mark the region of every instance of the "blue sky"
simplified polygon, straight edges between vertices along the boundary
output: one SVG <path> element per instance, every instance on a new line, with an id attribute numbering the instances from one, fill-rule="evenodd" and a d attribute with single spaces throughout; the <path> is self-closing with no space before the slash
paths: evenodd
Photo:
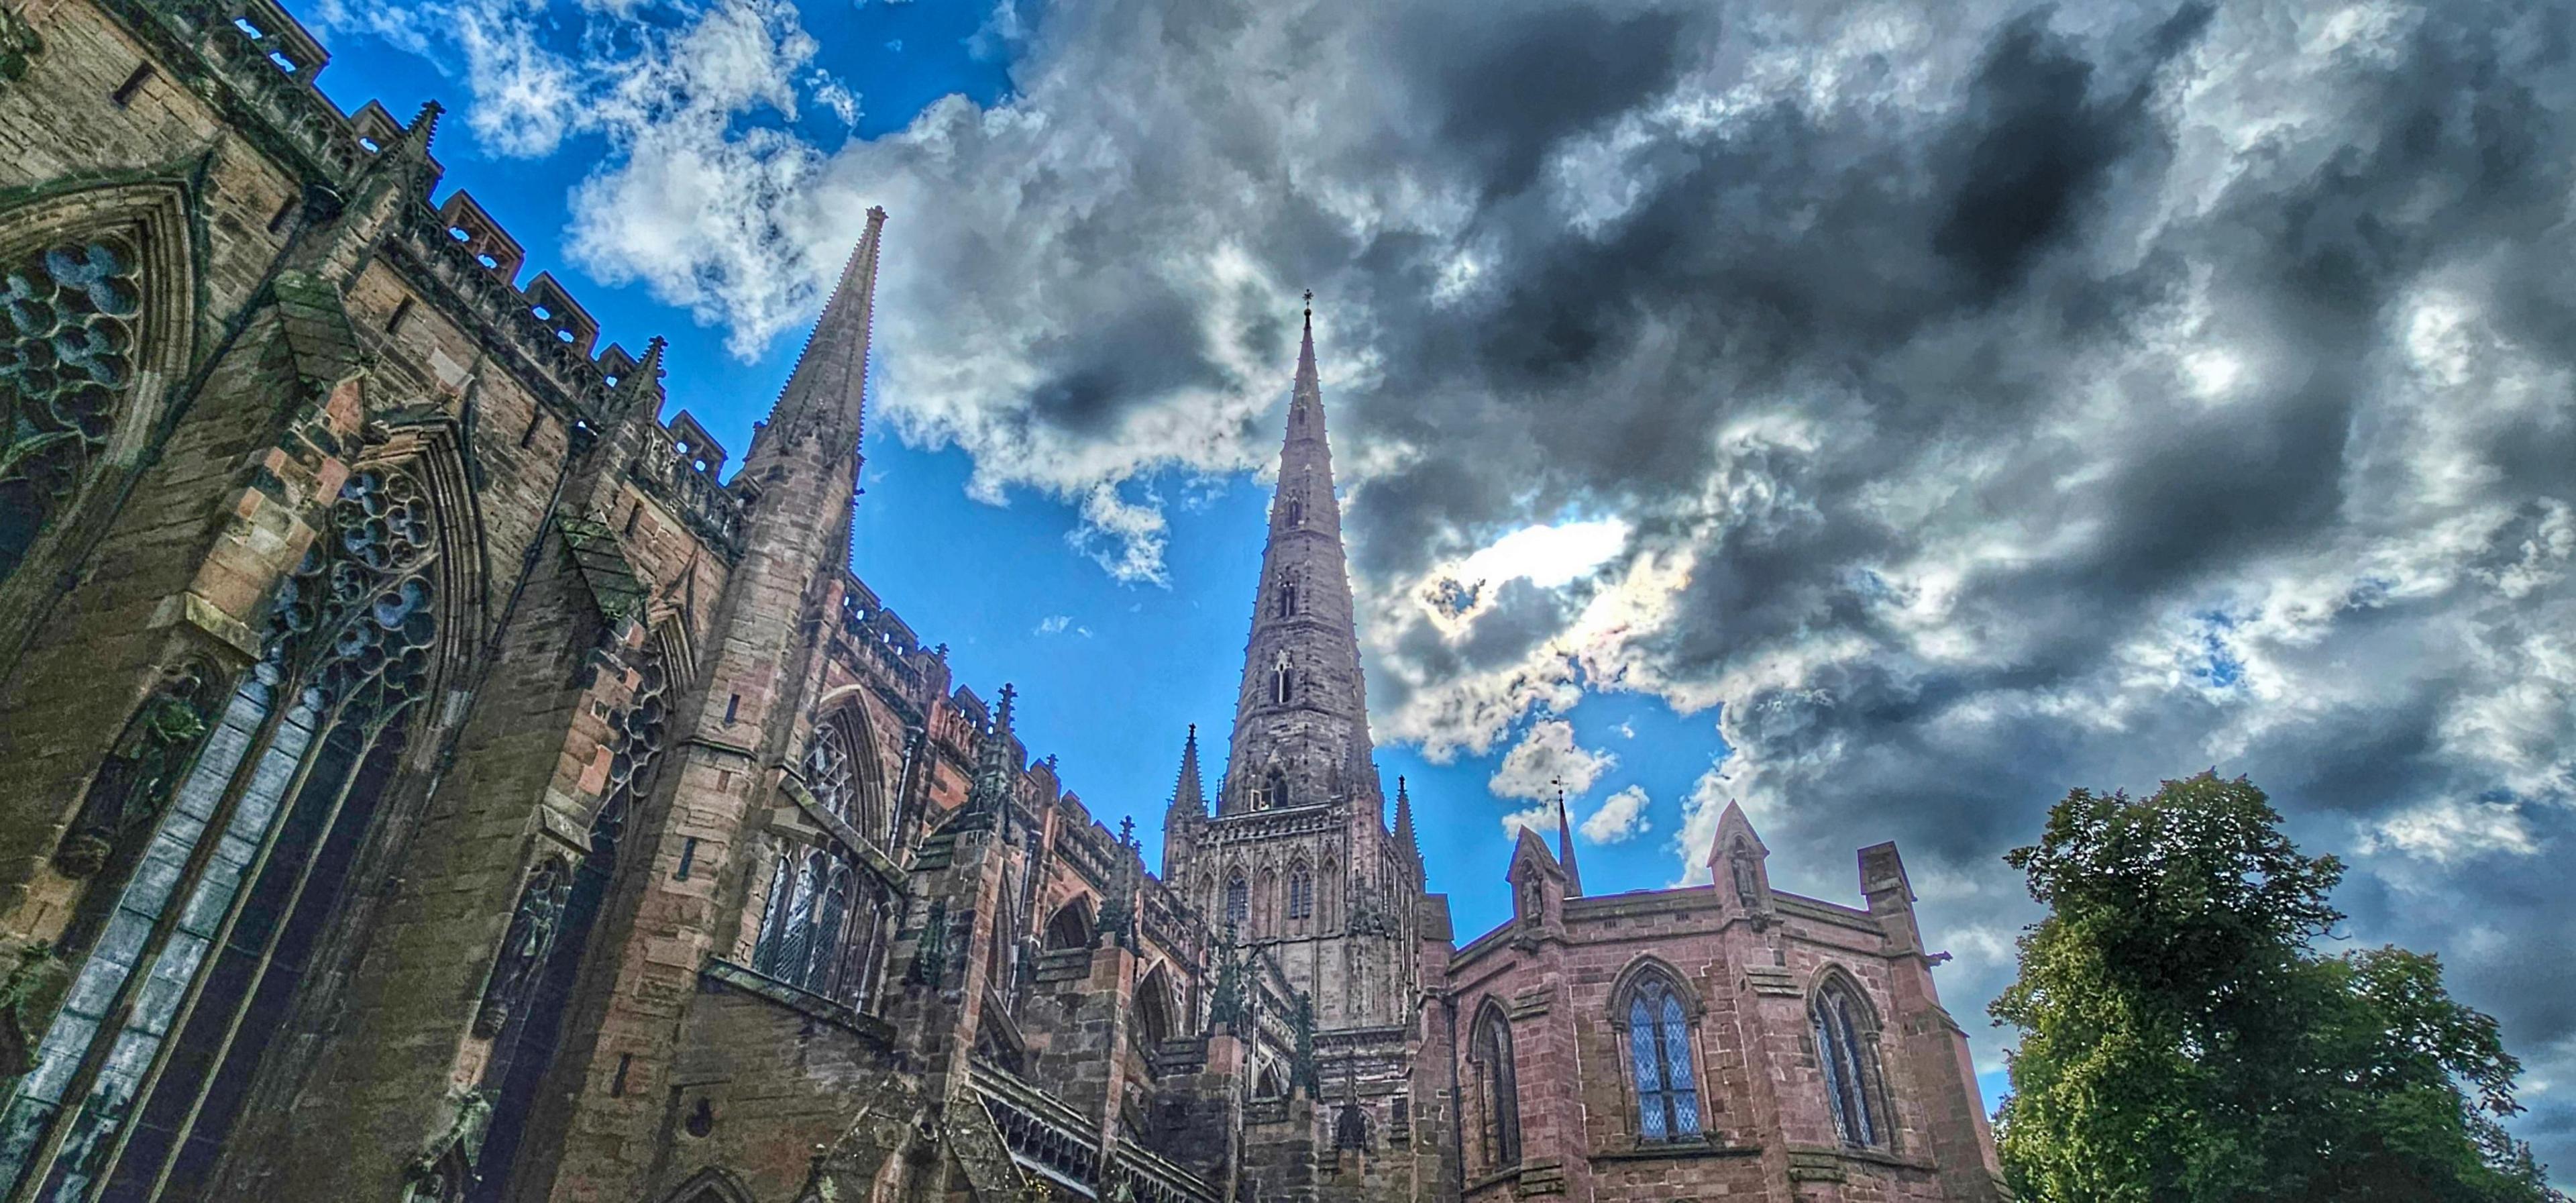
<path id="1" fill-rule="evenodd" d="M 1209 737 L 1208 763 L 1221 766 L 1259 559 L 1269 485 L 1251 473 L 1169 473 L 1137 479 L 1128 488 L 1173 497 L 1166 583 L 1118 581 L 1066 538 L 1080 523 L 1077 507 L 1029 490 L 1011 490 L 999 504 L 970 498 L 971 459 L 962 449 L 909 446 L 873 419 L 854 537 L 856 570 L 929 643 L 947 642 L 958 678 L 988 696 L 1005 680 L 1018 686 L 1020 731 L 1035 755 L 1058 754 L 1065 781 L 1105 823 L 1134 814 L 1151 863 L 1159 863 L 1160 825 L 1187 725 L 1197 722 Z M 773 337 L 747 362 L 727 347 L 728 329 L 702 325 L 635 282 L 617 286 L 592 277 L 562 246 L 573 190 L 609 150 L 602 135 L 574 136 L 540 159 L 493 152 L 466 122 L 446 121 L 436 145 L 448 188 L 466 188 L 530 250 L 525 276 L 553 270 L 603 325 L 603 339 L 637 348 L 655 332 L 669 338 L 666 416 L 688 409 L 737 455 L 793 364 L 799 337 Z M 855 132 L 822 107 L 810 105 L 793 125 L 812 139 L 866 138 L 904 127 L 930 102 L 955 93 L 988 104 L 1010 91 L 1009 61 L 971 46 L 989 15 L 974 4 L 919 0 L 804 9 L 805 27 L 824 48 L 817 62 L 866 86 Z M 1651 797 L 1642 831 L 1613 845 L 1582 840 L 1578 853 L 1594 892 L 1666 886 L 1678 871 L 1662 839 L 1677 827 L 1679 801 L 1722 749 L 1711 713 L 1685 718 L 1654 699 L 1616 693 L 1567 712 L 1582 744 L 1618 757 L 1589 788 L 1568 799 L 1578 820 L 1610 794 L 1635 785 Z M 1416 748 L 1390 742 L 1380 749 L 1390 797 L 1398 774 L 1412 783 L 1432 888 L 1449 892 L 1461 938 L 1497 925 L 1509 913 L 1500 878 L 1510 845 L 1501 818 L 1526 806 L 1497 799 L 1486 786 L 1507 749 L 1428 761 Z M 375 98 L 402 116 L 433 96 L 453 106 L 460 84 L 452 68 L 357 29 L 334 32 L 323 89 L 349 110 Z M 880 361 L 932 352 L 881 342 Z M 888 237 L 889 257 L 904 255 L 902 214 Z M 1283 407 L 1293 359 L 1274 371 Z M 1856 886 L 1834 879 L 1823 888 L 1856 896 Z"/>
<path id="2" fill-rule="evenodd" d="M 1303 289 L 1312 288 L 1384 773 L 1412 779 L 1431 875 L 1469 936 L 1500 919 L 1503 825 L 1551 775 L 1579 779 L 1580 856 L 1595 891 L 1658 887 L 1693 873 L 1726 799 L 1741 798 L 1786 889 L 1853 901 L 1858 846 L 1901 843 L 1954 1013 L 1972 1018 L 2007 980 L 2032 903 L 2002 859 L 2071 786 L 2138 791 L 2212 766 L 2264 786 L 2306 850 L 2343 856 L 2350 940 L 2430 949 L 2530 1066 L 2520 1127 L 2550 1160 L 2576 1161 L 2576 960 L 2531 961 L 2531 937 L 2576 926 L 2553 856 L 2576 827 L 2576 431 L 2564 412 L 2575 282 L 2576 64 L 2550 55 L 2565 8 L 2521 0 L 2399 0 L 2344 9 L 2278 0 L 2195 8 L 2128 0 L 1563 5 L 1482 0 L 1100 0 L 1070 7 L 992 0 L 793 4 L 789 0 L 321 0 L 297 10 L 335 54 L 320 83 L 343 105 L 450 103 L 436 150 L 450 170 L 629 348 L 669 335 L 669 395 L 739 451 L 872 203 L 889 208 L 857 570 L 979 689 L 1019 684 L 1027 737 L 1104 818 L 1135 812 L 1152 840 L 1187 723 L 1226 730 Z M 1991 1098 L 2001 1040 L 1970 1018 Z"/>

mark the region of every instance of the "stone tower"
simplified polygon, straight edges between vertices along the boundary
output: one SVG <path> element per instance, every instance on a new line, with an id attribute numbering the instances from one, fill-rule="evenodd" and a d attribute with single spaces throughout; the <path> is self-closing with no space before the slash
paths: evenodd
<path id="1" fill-rule="evenodd" d="M 1167 827 L 1172 869 L 1219 930 L 1246 945 L 1268 949 L 1295 988 L 1310 994 L 1321 1031 L 1403 1026 L 1413 1018 L 1413 941 L 1419 882 L 1412 864 L 1385 827 L 1384 794 L 1374 765 L 1353 609 L 1309 307 L 1306 316 L 1227 759 L 1212 818 L 1196 800 L 1196 740 L 1190 741 Z"/>

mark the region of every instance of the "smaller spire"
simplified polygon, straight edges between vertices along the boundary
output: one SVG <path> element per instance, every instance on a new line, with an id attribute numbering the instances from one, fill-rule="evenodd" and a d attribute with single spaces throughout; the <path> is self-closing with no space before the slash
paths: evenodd
<path id="1" fill-rule="evenodd" d="M 619 378 L 612 395 L 619 410 L 631 405 L 640 406 L 649 420 L 657 420 L 660 406 L 659 386 L 664 374 L 663 359 L 667 343 L 664 337 L 657 335 L 649 339 L 644 355 L 637 363 Z"/>
<path id="2" fill-rule="evenodd" d="M 1394 835 L 1399 847 L 1418 863 L 1420 859 L 1420 850 L 1410 804 L 1406 778 L 1399 774 L 1394 825 Z"/>
<path id="3" fill-rule="evenodd" d="M 1560 826 L 1560 861 L 1567 879 L 1567 892 L 1569 896 L 1580 896 L 1582 892 L 1568 810 L 1561 779 L 1554 782 L 1557 786 L 1556 808 Z"/>
<path id="4" fill-rule="evenodd" d="M 970 815 L 992 815 L 1007 820 L 1014 766 L 1011 762 L 1012 716 L 1016 689 L 1007 682 L 1001 689 L 992 728 L 987 734 L 979 759 L 978 768 L 965 810 Z"/>
<path id="5" fill-rule="evenodd" d="M 402 156 L 425 161 L 438 121 L 444 110 L 437 100 L 432 99 L 423 104 L 412 123 L 405 129 L 395 148 Z"/>
<path id="6" fill-rule="evenodd" d="M 1197 817 L 1205 817 L 1206 809 L 1195 723 L 1189 725 L 1170 810 L 1175 813 L 1186 812 Z"/>

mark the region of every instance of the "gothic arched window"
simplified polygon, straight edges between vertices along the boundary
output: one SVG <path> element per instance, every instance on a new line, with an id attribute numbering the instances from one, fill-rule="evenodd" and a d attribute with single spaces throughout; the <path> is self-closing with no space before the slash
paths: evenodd
<path id="1" fill-rule="evenodd" d="M 1092 925 L 1083 901 L 1078 898 L 1062 906 L 1049 920 L 1045 932 L 1044 949 L 1054 951 L 1090 948 L 1092 941 Z"/>
<path id="2" fill-rule="evenodd" d="M 1278 705 L 1289 704 L 1293 695 L 1293 674 L 1287 653 L 1283 651 L 1275 659 L 1269 678 L 1271 702 Z"/>
<path id="3" fill-rule="evenodd" d="M 771 978 L 818 994 L 833 995 L 843 947 L 841 931 L 848 909 L 852 878 L 849 866 L 842 859 L 819 850 L 799 849 L 779 858 L 772 872 L 772 891 L 753 958 L 753 969 Z"/>
<path id="4" fill-rule="evenodd" d="M 1225 888 L 1224 909 L 1225 919 L 1229 925 L 1240 928 L 1249 921 L 1250 897 L 1249 883 L 1239 868 L 1229 875 Z"/>
<path id="5" fill-rule="evenodd" d="M 1652 971 L 1641 976 L 1630 990 L 1626 1017 L 1629 1060 L 1639 1117 L 1639 1139 L 1649 1141 L 1698 1138 L 1703 1127 L 1692 1062 L 1690 1025 L 1681 999 L 1667 975 Z"/>
<path id="6" fill-rule="evenodd" d="M 1288 501 L 1286 509 L 1286 519 L 1287 525 L 1294 527 L 1302 525 L 1304 510 L 1302 498 L 1292 496 Z"/>
<path id="7" fill-rule="evenodd" d="M 1314 884 L 1312 872 L 1304 863 L 1300 862 L 1292 867 L 1287 884 L 1287 916 L 1292 919 L 1305 919 L 1312 916 L 1314 904 Z"/>
<path id="8" fill-rule="evenodd" d="M 0 268 L 0 416 L 0 522 L 0 580 L 7 579 L 87 480 L 125 406 L 134 382 L 142 311 L 141 256 L 121 238 L 104 236 L 60 243 L 22 256 Z"/>
<path id="9" fill-rule="evenodd" d="M 277 586 L 260 661 L 239 676 L 159 814 L 135 817 L 129 831 L 142 847 L 127 878 L 94 883 L 58 946 L 79 968 L 0 1117 L 0 1190 L 37 1182 L 23 1197 L 76 1199 L 121 1182 L 147 1184 L 219 1150 L 239 1117 L 253 1076 L 342 904 L 342 889 L 396 775 L 419 703 L 430 694 L 438 639 L 435 523 L 430 500 L 408 474 L 380 467 L 350 477 L 301 567 Z M 96 352 L 94 324 L 65 336 Z M 20 409 L 18 438 L 34 418 Z M 26 442 L 9 449 L 23 468 Z"/>
<path id="10" fill-rule="evenodd" d="M 1838 977 L 1827 980 L 1817 992 L 1810 1008 L 1813 1034 L 1830 1110 L 1840 1139 L 1849 1146 L 1872 1147 L 1884 1144 L 1884 1129 L 1873 1101 L 1877 1076 L 1873 1048 L 1864 1038 L 1874 1032 L 1868 1009 L 1846 980 Z"/>
<path id="11" fill-rule="evenodd" d="M 1518 1101 L 1512 1039 L 1509 1026 L 1499 1006 L 1489 1000 L 1479 1014 L 1471 1037 L 1470 1056 L 1480 1123 L 1480 1149 L 1486 1170 L 1500 1170 L 1521 1162 Z"/>
<path id="12" fill-rule="evenodd" d="M 1162 966 L 1157 965 L 1137 987 L 1135 998 L 1138 1035 L 1150 1046 L 1157 1046 L 1174 1036 L 1170 980 Z"/>
<path id="13" fill-rule="evenodd" d="M 1289 802 L 1289 779 L 1283 765 L 1272 764 L 1265 775 L 1263 788 L 1260 793 L 1261 805 L 1266 808 L 1285 807 Z"/>
<path id="14" fill-rule="evenodd" d="M 862 742 L 853 736 L 846 714 L 818 723 L 804 759 L 804 783 L 818 804 L 885 850 L 890 850 L 894 835 L 889 810 L 871 784 L 861 752 Z"/>

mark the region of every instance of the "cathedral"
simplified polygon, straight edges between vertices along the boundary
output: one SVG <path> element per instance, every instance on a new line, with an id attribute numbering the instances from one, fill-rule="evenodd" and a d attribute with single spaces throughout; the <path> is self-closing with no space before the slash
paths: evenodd
<path id="1" fill-rule="evenodd" d="M 969 685 L 850 568 L 875 276 L 902 239 L 874 209 L 791 375 L 738 459 L 686 411 L 663 418 L 662 341 L 623 348 L 462 189 L 441 188 L 434 103 L 403 121 L 376 104 L 345 114 L 313 86 L 328 52 L 272 0 L 0 0 L 0 983 L 0 1196 L 9 1202 L 261 1200 L 265 1203 L 894 1203 L 1753 1200 L 1806 1203 L 2004 1199 L 1964 1032 L 1942 1005 L 1896 847 L 1861 848 L 1852 902 L 1775 891 L 1760 834 L 1730 808 L 1701 887 L 1588 894 L 1560 811 L 1556 845 L 1529 831 L 1468 890 L 1508 890 L 1509 919 L 1463 940 L 1424 875 L 1412 795 L 1376 768 L 1310 310 L 1298 355 L 1234 716 L 1222 753 L 1181 731 L 1169 799 L 1114 799 L 1100 814 L 1164 813 L 1160 870 L 1014 734 L 1011 686 Z"/>

